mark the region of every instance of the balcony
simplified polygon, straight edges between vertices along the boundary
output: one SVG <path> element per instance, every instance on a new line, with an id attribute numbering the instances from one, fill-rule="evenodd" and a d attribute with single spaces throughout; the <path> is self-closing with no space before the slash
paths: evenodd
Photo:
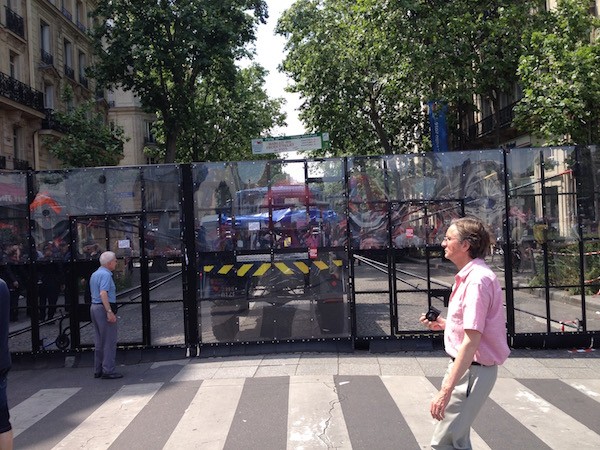
<path id="1" fill-rule="evenodd" d="M 46 65 L 51 66 L 53 65 L 53 55 L 47 52 L 46 50 L 42 49 L 41 50 L 41 58 L 42 62 Z"/>
<path id="2" fill-rule="evenodd" d="M 62 133 L 68 133 L 68 128 L 62 123 L 55 118 L 53 109 L 45 109 L 46 117 L 42 121 L 42 130 L 51 130 L 56 131 Z"/>
<path id="3" fill-rule="evenodd" d="M 86 88 L 87 90 L 89 85 L 88 80 L 84 75 L 80 74 L 79 79 L 80 84 Z"/>
<path id="4" fill-rule="evenodd" d="M 87 27 L 82 23 L 81 23 L 78 19 L 76 23 L 78 29 L 84 33 L 87 33 Z"/>
<path id="5" fill-rule="evenodd" d="M 27 160 L 23 160 L 15 158 L 13 158 L 13 169 L 16 170 L 31 170 L 32 168 L 30 164 Z"/>
<path id="6" fill-rule="evenodd" d="M 492 115 L 488 115 L 480 121 L 469 126 L 468 136 L 470 140 L 478 139 L 491 133 L 495 130 L 494 123 Z M 514 116 L 514 109 L 516 102 L 501 109 L 498 113 L 498 121 L 497 128 L 505 128 L 510 127 Z"/>
<path id="7" fill-rule="evenodd" d="M 43 93 L 31 88 L 25 84 L 1 72 L 0 73 L 0 95 L 21 104 L 39 111 L 44 112 Z"/>
<path id="8" fill-rule="evenodd" d="M 24 22 L 23 18 L 7 7 L 5 7 L 6 11 L 6 26 L 8 29 L 22 38 L 24 38 Z"/>
<path id="9" fill-rule="evenodd" d="M 61 6 L 61 11 L 64 17 L 65 17 L 70 21 L 72 21 L 72 16 L 71 12 L 70 12 L 63 6 L 62 8 Z"/>
<path id="10" fill-rule="evenodd" d="M 64 67 L 64 73 L 66 77 L 72 80 L 75 80 L 74 69 L 71 67 L 65 64 Z"/>

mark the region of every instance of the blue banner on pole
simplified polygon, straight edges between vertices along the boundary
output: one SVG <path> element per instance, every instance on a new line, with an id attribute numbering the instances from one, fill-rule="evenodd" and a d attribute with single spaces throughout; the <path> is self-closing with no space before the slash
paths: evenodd
<path id="1" fill-rule="evenodd" d="M 428 104 L 431 133 L 432 148 L 433 152 L 444 152 L 448 151 L 446 113 L 447 115 L 447 103 L 440 101 L 430 101 Z"/>

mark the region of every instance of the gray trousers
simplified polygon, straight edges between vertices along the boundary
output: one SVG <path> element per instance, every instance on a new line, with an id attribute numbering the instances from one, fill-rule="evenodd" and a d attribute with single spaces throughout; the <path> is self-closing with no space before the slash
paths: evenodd
<path id="1" fill-rule="evenodd" d="M 497 378 L 498 366 L 483 366 L 471 365 L 455 387 L 445 411 L 445 418 L 436 424 L 431 443 L 432 450 L 452 450 L 456 449 L 467 450 L 472 449 L 470 438 L 471 425 L 491 392 Z M 451 362 L 446 372 L 447 377 L 453 363 Z"/>
<path id="2" fill-rule="evenodd" d="M 107 314 L 102 303 L 98 304 L 91 304 L 90 311 L 94 332 L 94 361 L 95 373 L 112 374 L 115 370 L 115 365 L 117 338 L 117 322 L 111 324 L 107 320 Z"/>

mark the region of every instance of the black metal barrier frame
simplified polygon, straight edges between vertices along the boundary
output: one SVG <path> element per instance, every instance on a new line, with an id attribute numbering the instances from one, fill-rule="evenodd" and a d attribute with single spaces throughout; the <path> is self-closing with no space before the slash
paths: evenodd
<path id="1" fill-rule="evenodd" d="M 11 287 L 11 350 L 15 355 L 87 350 L 94 345 L 89 316 L 88 276 L 97 268 L 100 251 L 114 250 L 119 262 L 114 274 L 119 294 L 120 347 L 140 349 L 183 348 L 188 356 L 233 351 L 297 351 L 322 347 L 390 349 L 432 345 L 442 336 L 422 329 L 417 319 L 431 304 L 446 313 L 455 268 L 444 258 L 441 243 L 446 229 L 454 218 L 474 214 L 486 222 L 494 238 L 487 262 L 497 274 L 506 293 L 507 339 L 512 347 L 595 347 L 600 331 L 600 212 L 600 155 L 596 146 L 517 149 L 304 160 L 280 160 L 100 168 L 57 171 L 0 172 L 0 275 Z"/>

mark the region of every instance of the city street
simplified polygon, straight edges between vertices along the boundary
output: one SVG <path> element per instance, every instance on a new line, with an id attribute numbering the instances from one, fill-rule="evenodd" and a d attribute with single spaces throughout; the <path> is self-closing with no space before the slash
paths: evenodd
<path id="1" fill-rule="evenodd" d="M 18 367 L 9 374 L 8 390 L 16 449 L 80 448 L 85 449 L 286 449 L 427 449 L 434 423 L 429 414 L 429 404 L 449 360 L 441 351 L 388 354 L 357 353 L 313 353 L 217 358 L 194 358 L 119 365 L 124 378 L 117 380 L 93 379 L 90 357 L 83 358 L 73 367 L 34 369 Z M 475 449 L 595 449 L 600 447 L 600 358 L 597 352 L 572 351 L 516 350 L 500 370 L 496 386 L 474 425 L 472 440 Z"/>

